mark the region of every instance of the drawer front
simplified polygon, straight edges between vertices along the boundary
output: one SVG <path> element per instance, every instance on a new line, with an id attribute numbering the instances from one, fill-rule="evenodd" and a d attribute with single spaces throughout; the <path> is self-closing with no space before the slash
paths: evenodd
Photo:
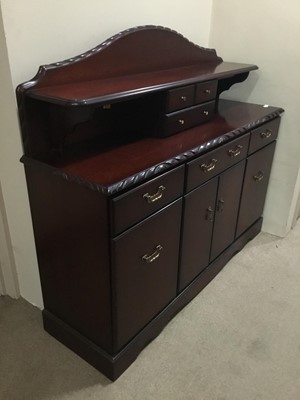
<path id="1" fill-rule="evenodd" d="M 192 127 L 207 121 L 212 118 L 214 111 L 215 105 L 215 101 L 191 107 L 185 110 L 165 115 L 164 136 L 168 136 Z"/>
<path id="2" fill-rule="evenodd" d="M 155 212 L 169 203 L 180 197 L 183 193 L 184 175 L 184 166 L 179 167 L 156 178 L 124 194 L 113 199 L 111 203 L 112 207 L 112 221 L 113 233 L 116 235 Z"/>
<path id="3" fill-rule="evenodd" d="M 218 83 L 217 79 L 212 81 L 204 82 L 196 84 L 196 89 L 195 102 L 196 104 L 206 102 L 215 98 L 216 96 Z"/>
<path id="4" fill-rule="evenodd" d="M 195 188 L 206 181 L 220 173 L 224 170 L 235 164 L 246 157 L 248 149 L 250 132 L 241 138 L 236 139 L 227 144 L 200 157 L 192 161 L 187 164 L 188 171 L 187 172 L 187 179 L 186 190 L 187 192 Z"/>
<path id="5" fill-rule="evenodd" d="M 178 265 L 182 199 L 181 198 L 112 241 L 114 257 L 113 268 L 113 279 L 114 285 L 116 334 L 115 351 L 123 346 L 133 337 L 176 296 L 177 285 Z"/>
<path id="6" fill-rule="evenodd" d="M 251 134 L 249 149 L 249 154 L 253 153 L 254 152 L 268 144 L 277 138 L 280 121 L 280 117 L 275 119 L 267 123 L 252 131 Z"/>
<path id="7" fill-rule="evenodd" d="M 194 98 L 195 86 L 193 85 L 189 85 L 191 86 L 187 86 L 175 89 L 169 90 L 167 94 L 166 111 L 168 113 L 181 109 L 192 106 L 194 103 Z"/>

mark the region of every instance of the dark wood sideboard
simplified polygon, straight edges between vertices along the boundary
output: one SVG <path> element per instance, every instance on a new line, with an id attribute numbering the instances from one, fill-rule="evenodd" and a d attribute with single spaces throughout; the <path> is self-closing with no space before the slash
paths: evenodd
<path id="1" fill-rule="evenodd" d="M 36 77 L 16 88 L 24 151 L 22 159 L 25 168 L 44 303 L 43 318 L 45 330 L 69 347 L 112 380 L 117 379 L 134 360 L 146 344 L 155 338 L 172 317 L 205 287 L 224 266 L 232 256 L 260 231 L 264 204 L 282 108 L 220 100 L 218 95 L 236 83 L 244 81 L 256 65 L 224 62 L 213 50 L 199 47 L 174 31 L 163 27 L 143 26 L 121 32 L 90 51 L 72 59 L 40 67 Z"/>

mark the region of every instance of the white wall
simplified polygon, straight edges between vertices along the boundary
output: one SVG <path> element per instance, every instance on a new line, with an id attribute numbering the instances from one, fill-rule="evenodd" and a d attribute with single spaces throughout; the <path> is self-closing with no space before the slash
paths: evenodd
<path id="1" fill-rule="evenodd" d="M 258 72 L 251 73 L 247 81 L 232 88 L 224 97 L 262 104 L 268 104 L 283 107 L 286 111 L 283 117 L 273 166 L 264 215 L 264 221 L 263 230 L 283 237 L 290 229 L 299 191 L 300 181 L 298 177 L 300 158 L 300 74 L 299 70 L 300 64 L 299 44 L 300 40 L 300 0 L 291 0 L 285 3 L 278 0 L 252 0 L 247 2 L 239 0 L 213 0 L 212 22 L 209 45 L 216 48 L 224 60 L 257 64 L 260 68 Z"/>
<path id="2" fill-rule="evenodd" d="M 5 80 L 6 88 L 0 108 L 1 125 L 1 137 L 0 154 L 2 187 L 19 280 L 21 295 L 32 303 L 42 307 L 41 293 L 24 175 L 19 159 L 22 153 L 13 89 L 18 84 L 33 77 L 37 71 L 39 65 L 50 63 L 74 56 L 95 46 L 117 32 L 134 26 L 150 24 L 166 26 L 176 30 L 191 40 L 203 46 L 208 45 L 212 0 L 202 0 L 201 4 L 196 0 L 175 0 L 171 1 L 157 0 L 122 0 L 108 1 L 90 0 L 86 2 L 78 0 L 0 0 L 2 11 L 11 76 L 4 76 L 1 67 L 0 76 Z M 3 39 L 2 47 L 6 44 Z"/>
<path id="3" fill-rule="evenodd" d="M 0 261 L 2 288 L 2 294 L 8 294 L 13 297 L 17 297 L 19 293 L 13 251 L 13 245 L 16 258 L 21 254 L 19 252 L 22 241 L 22 218 L 19 222 L 18 219 L 23 213 L 23 202 L 25 196 L 25 208 L 26 206 L 26 196 L 18 194 L 20 188 L 24 187 L 22 170 L 17 161 L 21 153 L 21 149 L 15 107 L 15 103 L 8 61 L 8 57 L 2 21 L 1 8 L 0 10 L 0 89 L 0 163 Z M 10 234 L 10 229 L 9 224 L 11 224 L 12 229 L 16 228 L 16 241 L 12 245 Z M 25 251 L 24 260 L 27 255 Z M 10 217 L 8 223 L 8 214 Z"/>
<path id="4" fill-rule="evenodd" d="M 17 274 L 12 246 L 6 212 L 2 190 L 0 180 L 0 295 L 8 295 L 14 298 L 18 298 L 20 294 Z"/>
<path id="5" fill-rule="evenodd" d="M 74 56 L 93 47 L 118 32 L 133 26 L 150 24 L 166 26 L 176 30 L 201 45 L 207 46 L 209 35 L 212 0 L 203 0 L 199 8 L 199 0 L 175 0 L 171 1 L 159 0 L 119 0 L 109 1 L 89 0 L 85 3 L 79 0 L 1 0 L 6 35 L 13 82 L 15 85 L 34 76 L 40 64 L 50 63 Z"/>

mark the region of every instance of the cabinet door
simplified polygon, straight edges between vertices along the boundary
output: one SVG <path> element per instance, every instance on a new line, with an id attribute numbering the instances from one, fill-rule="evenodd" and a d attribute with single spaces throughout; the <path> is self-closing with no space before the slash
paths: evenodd
<path id="1" fill-rule="evenodd" d="M 240 235 L 258 219 L 262 215 L 267 189 L 272 163 L 275 147 L 275 141 L 267 146 L 255 153 L 247 159 L 247 163 L 243 188 L 236 236 Z"/>
<path id="2" fill-rule="evenodd" d="M 179 280 L 179 291 L 185 287 L 208 265 L 212 234 L 216 196 L 217 190 L 218 178 L 216 177 L 188 194 L 184 198 L 184 209 L 183 228 L 182 245 L 181 262 Z"/>
<path id="3" fill-rule="evenodd" d="M 243 161 L 223 173 L 219 177 L 219 182 L 216 206 L 213 236 L 210 260 L 211 261 L 217 257 L 220 253 L 234 241 L 241 192 L 245 166 L 245 161 Z"/>
<path id="4" fill-rule="evenodd" d="M 113 240 L 113 255 L 114 259 L 113 270 L 114 304 L 115 326 L 115 350 L 119 350 L 123 346 L 135 335 L 176 296 L 178 272 L 179 243 L 180 235 L 182 200 L 180 199 L 147 219 Z"/>

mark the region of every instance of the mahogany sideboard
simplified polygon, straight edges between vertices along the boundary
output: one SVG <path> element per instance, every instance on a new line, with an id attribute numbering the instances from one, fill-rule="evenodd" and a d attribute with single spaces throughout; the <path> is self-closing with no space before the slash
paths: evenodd
<path id="1" fill-rule="evenodd" d="M 264 204 L 282 108 L 220 100 L 218 95 L 235 83 L 244 81 L 256 65 L 224 62 L 213 50 L 199 47 L 174 31 L 163 27 L 143 26 L 121 32 L 90 51 L 72 59 L 41 67 L 33 79 L 18 86 L 17 96 L 24 149 L 23 161 L 25 168 L 44 303 L 43 318 L 45 330 L 78 354 L 112 380 L 117 379 L 134 360 L 146 344 L 155 338 L 172 317 L 205 287 L 224 266 L 230 258 L 260 231 Z"/>

